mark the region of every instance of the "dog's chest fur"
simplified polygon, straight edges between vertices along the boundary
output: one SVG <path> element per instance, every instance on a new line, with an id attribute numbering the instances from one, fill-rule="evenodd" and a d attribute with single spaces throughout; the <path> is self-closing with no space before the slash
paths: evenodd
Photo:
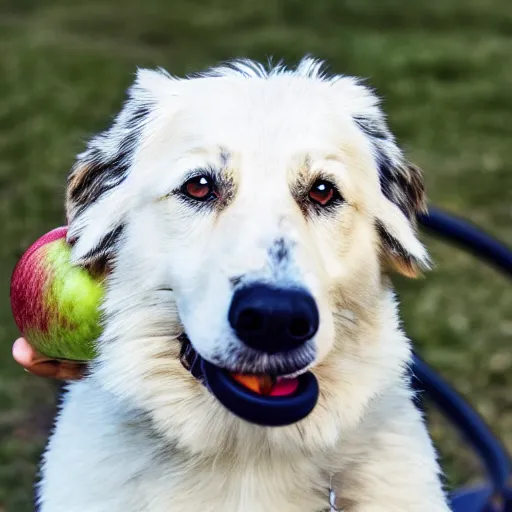
<path id="1" fill-rule="evenodd" d="M 322 512 L 329 509 L 329 478 L 327 472 L 316 466 L 304 455 L 303 459 L 287 460 L 277 456 L 251 458 L 249 452 L 242 457 L 226 456 L 222 453 L 210 458 L 199 458 L 165 444 L 148 429 L 143 428 L 144 423 L 125 421 L 114 403 L 85 382 L 73 386 L 65 398 L 65 404 L 55 432 L 48 447 L 49 459 L 45 464 L 44 501 L 41 505 L 41 512 L 57 512 L 85 510 L 89 512 L 183 512 L 187 511 L 260 512 Z"/>

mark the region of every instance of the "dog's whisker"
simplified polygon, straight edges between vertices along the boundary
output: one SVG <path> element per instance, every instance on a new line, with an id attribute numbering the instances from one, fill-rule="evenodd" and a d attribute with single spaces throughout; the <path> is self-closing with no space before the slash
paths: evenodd
<path id="1" fill-rule="evenodd" d="M 358 325 L 358 320 L 356 314 L 351 311 L 347 309 L 348 310 L 341 310 L 335 311 L 334 310 L 333 315 L 336 319 L 340 319 L 348 321 L 350 324 L 354 325 Z"/>

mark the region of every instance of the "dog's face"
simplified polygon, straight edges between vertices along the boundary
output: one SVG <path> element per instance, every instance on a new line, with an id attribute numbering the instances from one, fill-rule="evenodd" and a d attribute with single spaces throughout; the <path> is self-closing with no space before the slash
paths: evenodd
<path id="1" fill-rule="evenodd" d="M 382 308 L 383 272 L 391 266 L 410 276 L 427 263 L 427 253 L 414 235 L 413 216 L 425 204 L 419 171 L 405 161 L 386 126 L 375 96 L 356 80 L 346 77 L 322 78 L 317 62 L 305 60 L 294 73 L 280 70 L 268 73 L 253 63 L 241 63 L 186 80 L 176 80 L 161 72 L 141 71 L 124 108 L 111 129 L 92 140 L 70 175 L 68 190 L 69 231 L 76 263 L 92 266 L 108 260 L 113 267 L 106 308 L 107 330 L 115 338 L 131 338 L 140 345 L 158 337 L 158 354 L 146 352 L 140 365 L 155 365 L 149 359 L 176 359 L 176 336 L 184 332 L 197 352 L 206 360 L 235 373 L 290 375 L 327 364 L 330 357 L 354 356 L 362 330 L 367 333 L 378 323 Z M 124 334 L 108 329 L 115 316 L 117 330 L 132 326 Z M 119 345 L 104 339 L 104 353 Z"/>

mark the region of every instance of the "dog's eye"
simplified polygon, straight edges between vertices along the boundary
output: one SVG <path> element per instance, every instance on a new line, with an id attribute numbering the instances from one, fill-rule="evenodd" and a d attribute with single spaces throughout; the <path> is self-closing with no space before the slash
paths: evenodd
<path id="1" fill-rule="evenodd" d="M 218 196 L 217 195 L 213 181 L 209 177 L 205 176 L 199 176 L 192 178 L 185 183 L 182 188 L 183 193 L 190 198 L 200 201 L 206 201 L 214 199 Z"/>
<path id="2" fill-rule="evenodd" d="M 315 203 L 321 206 L 327 206 L 340 199 L 341 197 L 335 186 L 331 183 L 325 180 L 317 180 L 313 185 L 309 191 L 308 195 L 310 200 Z"/>

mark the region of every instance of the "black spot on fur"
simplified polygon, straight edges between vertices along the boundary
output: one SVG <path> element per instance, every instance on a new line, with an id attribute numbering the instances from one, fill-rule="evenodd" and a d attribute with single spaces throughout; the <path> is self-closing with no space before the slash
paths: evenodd
<path id="1" fill-rule="evenodd" d="M 117 154 L 113 159 L 105 161 L 98 155 L 94 155 L 92 161 L 87 165 L 88 169 L 85 171 L 84 176 L 76 186 L 70 189 L 70 199 L 73 203 L 76 209 L 76 214 L 80 214 L 87 206 L 95 202 L 104 194 L 124 181 L 128 173 L 129 167 L 129 152 L 125 151 Z"/>
<path id="2" fill-rule="evenodd" d="M 75 211 L 75 215 L 80 214 L 87 206 L 96 201 L 103 195 L 123 182 L 127 177 L 137 142 L 140 138 L 140 133 L 144 123 L 151 111 L 150 104 L 138 106 L 123 122 L 122 129 L 126 134 L 118 141 L 118 147 L 113 156 L 108 156 L 97 146 L 98 142 L 115 136 L 107 132 L 94 139 L 83 160 L 78 162 L 68 178 L 69 190 L 69 199 Z M 83 174 L 77 180 L 76 174 Z"/>
<path id="3" fill-rule="evenodd" d="M 283 263 L 284 261 L 288 259 L 289 255 L 289 250 L 286 242 L 283 237 L 275 240 L 269 250 L 269 254 L 273 261 L 277 264 Z"/>
<path id="4" fill-rule="evenodd" d="M 104 260 L 108 259 L 113 252 L 114 247 L 118 241 L 124 229 L 124 225 L 120 225 L 105 235 L 102 239 L 97 246 L 84 255 L 82 259 L 86 265 L 89 262 L 95 262 Z"/>
<path id="5" fill-rule="evenodd" d="M 399 271 L 400 273 L 409 277 L 415 277 L 418 275 L 421 264 L 402 246 L 400 242 L 387 231 L 383 224 L 376 220 L 376 227 L 382 244 L 383 254 L 394 269 Z"/>
<path id="6" fill-rule="evenodd" d="M 354 116 L 353 119 L 357 126 L 367 135 L 372 138 L 383 139 L 387 139 L 388 135 L 385 129 L 377 123 L 371 119 L 367 117 L 359 116 Z"/>
<path id="7" fill-rule="evenodd" d="M 379 118 L 375 119 L 362 116 L 354 116 L 353 120 L 359 128 L 370 140 L 376 155 L 381 190 L 387 199 L 397 205 L 407 218 L 414 219 L 417 213 L 423 211 L 425 207 L 424 189 L 420 170 L 404 161 L 393 161 L 385 145 L 395 142 L 383 120 Z"/>
<path id="8" fill-rule="evenodd" d="M 151 112 L 151 105 L 147 104 L 145 105 L 139 105 L 136 110 L 133 111 L 130 117 L 126 123 L 126 126 L 128 129 L 133 128 L 137 128 L 141 126 L 141 125 L 147 118 Z"/>
<path id="9" fill-rule="evenodd" d="M 231 284 L 234 288 L 240 285 L 243 279 L 243 276 L 236 276 L 229 279 Z"/>
<path id="10" fill-rule="evenodd" d="M 403 180 L 397 172 L 396 169 L 391 160 L 384 152 L 380 151 L 377 155 L 377 161 L 380 185 L 382 192 L 387 199 L 397 205 L 406 216 L 409 217 L 410 213 L 408 205 L 406 203 L 406 196 L 404 191 L 403 193 Z"/>
<path id="11" fill-rule="evenodd" d="M 388 199 L 399 207 L 406 217 L 412 220 L 416 218 L 416 214 L 425 210 L 425 193 L 420 170 L 416 167 L 408 163 L 394 164 L 388 156 L 382 151 L 378 151 L 377 160 L 381 190 Z"/>
<path id="12" fill-rule="evenodd" d="M 385 245 L 388 250 L 394 255 L 404 259 L 409 259 L 410 257 L 407 251 L 403 247 L 398 240 L 389 233 L 384 226 L 380 221 L 376 221 L 376 225 L 378 233 Z"/>

